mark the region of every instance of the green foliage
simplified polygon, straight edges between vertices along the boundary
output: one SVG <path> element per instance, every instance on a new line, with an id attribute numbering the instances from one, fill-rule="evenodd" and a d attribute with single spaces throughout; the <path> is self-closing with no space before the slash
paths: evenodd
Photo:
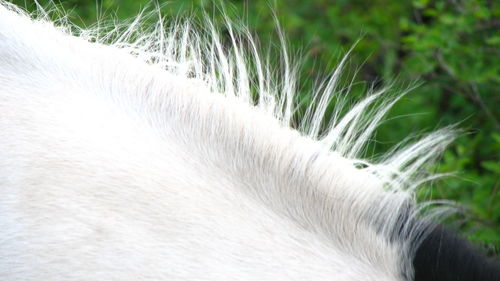
<path id="1" fill-rule="evenodd" d="M 436 123 L 443 126 L 460 122 L 459 127 L 466 129 L 458 140 L 448 149 L 435 169 L 439 172 L 456 172 L 455 176 L 433 184 L 432 192 L 421 195 L 426 198 L 455 200 L 464 205 L 467 222 L 460 227 L 471 240 L 484 243 L 500 249 L 500 125 L 499 121 L 500 111 L 500 37 L 499 28 L 500 8 L 497 1 L 479 0 L 424 0 L 402 1 L 380 0 L 291 0 L 247 1 L 221 1 L 230 15 L 247 23 L 253 33 L 258 35 L 263 46 L 276 43 L 276 25 L 273 18 L 273 9 L 293 50 L 300 50 L 304 60 L 304 67 L 300 77 L 306 78 L 301 86 L 302 94 L 306 100 L 313 80 L 319 75 L 331 71 L 334 65 L 333 61 L 355 45 L 347 71 L 352 74 L 358 71 L 357 80 L 369 82 L 355 87 L 353 95 L 358 95 L 372 84 L 378 88 L 391 81 L 396 89 L 404 89 L 410 83 L 418 80 L 423 84 L 398 103 L 376 136 L 378 141 L 369 149 L 377 153 L 382 152 L 396 141 L 423 128 L 433 129 Z M 72 20 L 83 25 L 90 24 L 103 15 L 113 15 L 121 19 L 133 17 L 145 6 L 153 6 L 149 0 L 64 0 L 61 5 L 73 15 Z M 216 24 L 223 20 L 217 11 L 222 4 L 214 5 L 212 1 L 190 0 L 174 0 L 161 4 L 164 15 L 173 15 L 188 12 L 200 15 L 204 11 L 213 16 Z M 23 0 L 16 0 L 15 3 L 25 6 Z M 48 0 L 38 0 L 44 5 Z M 402 116 L 409 113 L 415 113 L 410 116 Z"/>

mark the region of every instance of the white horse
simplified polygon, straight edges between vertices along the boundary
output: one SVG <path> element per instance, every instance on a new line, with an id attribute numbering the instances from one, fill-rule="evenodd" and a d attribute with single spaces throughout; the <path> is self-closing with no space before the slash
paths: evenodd
<path id="1" fill-rule="evenodd" d="M 167 28 L 161 23 L 146 33 L 137 19 L 126 28 L 117 28 L 107 32 L 80 29 L 63 21 L 54 24 L 41 8 L 35 16 L 29 15 L 7 2 L 0 0 L 0 280 L 309 280 L 362 281 L 443 280 L 465 277 L 459 271 L 470 266 L 455 251 L 460 250 L 453 235 L 429 222 L 443 210 L 421 213 L 422 203 L 416 203 L 414 192 L 419 185 L 436 177 L 421 172 L 443 149 L 452 138 L 452 129 L 445 128 L 370 161 L 359 159 L 365 145 L 385 113 L 398 98 L 384 96 L 384 90 L 371 93 L 341 116 L 343 100 L 340 95 L 331 120 L 323 122 L 327 107 L 338 87 L 343 61 L 329 80 L 319 85 L 313 96 L 313 104 L 296 130 L 290 127 L 295 108 L 295 68 L 284 49 L 281 58 L 284 70 L 277 72 L 259 56 L 256 44 L 244 32 L 237 32 L 228 24 L 231 47 L 224 47 L 213 26 L 193 28 L 190 22 L 172 24 Z M 480 256 L 465 256 L 479 262 L 466 272 L 478 280 L 494 280 L 499 268 Z"/>

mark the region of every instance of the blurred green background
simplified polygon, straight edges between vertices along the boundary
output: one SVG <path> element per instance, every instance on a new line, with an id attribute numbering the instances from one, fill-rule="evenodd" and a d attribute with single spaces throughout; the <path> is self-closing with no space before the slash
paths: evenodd
<path id="1" fill-rule="evenodd" d="M 465 131 L 446 151 L 435 169 L 439 172 L 455 172 L 454 176 L 433 183 L 431 188 L 419 195 L 424 199 L 448 199 L 460 202 L 464 207 L 455 218 L 453 227 L 457 227 L 471 240 L 487 248 L 490 253 L 498 253 L 500 248 L 500 34 L 500 2 L 492 0 L 415 0 L 411 1 L 381 0 L 297 0 L 266 1 L 249 0 L 245 1 L 222 1 L 229 15 L 245 22 L 264 48 L 276 44 L 276 25 L 272 17 L 275 11 L 292 51 L 299 51 L 304 63 L 301 73 L 301 95 L 307 100 L 312 82 L 330 72 L 342 56 L 355 45 L 346 70 L 350 74 L 357 73 L 352 95 L 360 95 L 370 86 L 380 87 L 392 81 L 397 89 L 417 80 L 422 84 L 399 102 L 378 132 L 370 151 L 380 153 L 410 134 L 460 122 L 459 127 Z M 70 19 L 78 25 L 89 26 L 102 16 L 121 19 L 133 18 L 142 8 L 155 6 L 150 0 L 65 0 L 57 3 L 70 13 Z M 164 15 L 201 14 L 203 10 L 212 16 L 216 24 L 221 24 L 220 3 L 215 6 L 212 0 L 159 1 Z M 34 1 L 14 0 L 13 2 L 30 10 L 35 8 Z M 43 7 L 51 1 L 39 0 Z"/>

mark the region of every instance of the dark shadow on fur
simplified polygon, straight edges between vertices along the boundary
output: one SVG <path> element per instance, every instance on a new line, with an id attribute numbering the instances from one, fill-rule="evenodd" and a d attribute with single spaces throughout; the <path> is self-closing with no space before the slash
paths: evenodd
<path id="1" fill-rule="evenodd" d="M 500 259 L 488 258 L 479 251 L 470 243 L 451 231 L 441 226 L 436 226 L 423 241 L 416 253 L 413 263 L 415 270 L 415 276 L 414 281 L 500 281 Z"/>

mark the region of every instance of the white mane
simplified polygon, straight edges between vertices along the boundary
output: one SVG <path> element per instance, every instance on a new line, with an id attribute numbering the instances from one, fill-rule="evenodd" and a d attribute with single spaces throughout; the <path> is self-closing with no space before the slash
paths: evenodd
<path id="1" fill-rule="evenodd" d="M 0 191 L 0 276 L 10 280 L 139 280 L 403 280 L 412 276 L 411 256 L 428 227 L 425 221 L 443 209 L 419 214 L 428 203 L 416 204 L 415 193 L 419 186 L 438 177 L 423 172 L 452 139 L 452 130 L 446 127 L 412 143 L 408 141 L 376 159 L 362 159 L 365 147 L 385 114 L 401 95 L 386 94 L 387 89 L 373 91 L 343 114 L 347 101 L 339 85 L 345 58 L 328 80 L 317 85 L 311 104 L 301 122 L 292 127 L 297 104 L 297 68 L 283 46 L 279 66 L 270 65 L 261 55 L 258 46 L 245 29 L 227 23 L 230 44 L 225 44 L 213 24 L 205 18 L 201 27 L 193 20 L 172 22 L 167 26 L 161 21 L 148 30 L 140 17 L 125 27 L 82 29 L 62 20 L 55 25 L 41 8 L 33 18 L 5 1 L 0 1 Z M 333 96 L 338 94 L 330 121 L 324 118 Z M 286 41 L 280 33 L 281 46 Z"/>

